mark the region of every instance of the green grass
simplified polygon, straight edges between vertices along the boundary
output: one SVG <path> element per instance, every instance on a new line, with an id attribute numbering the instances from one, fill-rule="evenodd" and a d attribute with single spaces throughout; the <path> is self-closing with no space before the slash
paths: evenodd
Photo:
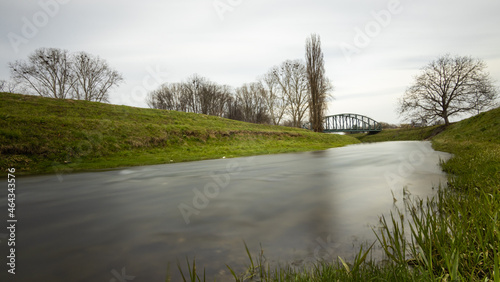
<path id="1" fill-rule="evenodd" d="M 383 219 L 384 225 L 379 234 L 379 241 L 394 265 L 402 267 L 410 262 L 413 266 L 407 268 L 421 277 L 432 280 L 471 281 L 500 281 L 500 128 L 500 107 L 451 125 L 432 139 L 434 149 L 452 153 L 455 156 L 441 166 L 449 175 L 448 189 L 440 191 L 437 198 L 426 201 L 417 200 L 407 203 L 406 209 L 410 212 L 411 218 L 410 230 L 404 230 L 404 223 L 399 214 L 391 217 L 389 224 Z M 408 231 L 414 239 L 408 243 L 403 235 Z M 411 261 L 405 259 L 406 252 L 412 257 Z M 420 132 L 430 132 L 433 128 L 424 129 Z"/>
<path id="2" fill-rule="evenodd" d="M 4 171 L 11 166 L 21 174 L 32 174 L 69 172 L 105 169 L 129 166 L 147 165 L 264 154 L 319 150 L 360 142 L 352 137 L 314 133 L 303 129 L 246 123 L 207 115 L 170 111 L 138 108 L 83 101 L 52 99 L 26 95 L 0 93 L 0 170 Z"/>
<path id="3" fill-rule="evenodd" d="M 448 173 L 454 176 L 452 184 L 455 189 L 464 190 L 479 189 L 486 192 L 500 189 L 500 108 L 484 113 L 478 115 L 458 123 L 452 125 L 444 132 L 433 139 L 433 146 L 438 150 L 454 153 L 455 157 L 443 165 L 443 169 Z"/>
<path id="4" fill-rule="evenodd" d="M 255 260 L 245 246 L 250 262 L 247 272 L 239 274 L 232 272 L 236 281 L 500 281 L 500 108 L 490 111 L 451 125 L 447 129 L 433 127 L 407 130 L 392 130 L 371 136 L 359 135 L 364 142 L 373 142 L 375 138 L 380 141 L 427 139 L 438 131 L 442 131 L 431 139 L 435 149 L 452 153 L 454 157 L 441 165 L 449 175 L 448 189 L 440 189 L 437 197 L 430 199 L 413 199 L 406 201 L 405 211 L 397 211 L 389 217 L 380 217 L 381 226 L 373 230 L 378 238 L 377 245 L 383 249 L 386 257 L 382 262 L 366 259 L 371 256 L 362 247 L 353 262 L 346 262 L 340 258 L 336 261 L 329 263 L 319 263 L 311 268 L 298 270 L 289 267 L 271 266 L 264 264 L 260 254 Z"/>
<path id="5" fill-rule="evenodd" d="M 381 217 L 382 226 L 374 231 L 379 239 L 377 244 L 385 251 L 387 258 L 383 263 L 369 260 L 370 247 L 360 250 L 353 262 L 347 262 L 342 260 L 305 269 L 265 265 L 260 256 L 253 256 L 245 246 L 250 262 L 246 273 L 233 273 L 235 281 L 500 281 L 500 107 L 446 127 L 437 127 L 397 130 L 387 130 L 375 135 L 354 135 L 364 142 L 431 139 L 435 149 L 452 153 L 454 157 L 441 166 L 449 175 L 448 189 L 440 191 L 437 198 L 427 201 L 415 199 L 407 202 L 406 210 L 387 218 Z M 209 116 L 186 113 L 119 106 L 81 101 L 59 100 L 23 95 L 0 93 L 0 167 L 3 172 L 10 166 L 23 173 L 50 173 L 56 171 L 72 171 L 175 162 L 216 158 L 322 149 L 359 142 L 350 136 L 318 134 L 300 129 L 251 124 Z M 199 277 L 194 261 L 185 280 L 204 281 L 204 277 Z M 407 239 L 407 234 L 411 234 L 411 240 Z"/>

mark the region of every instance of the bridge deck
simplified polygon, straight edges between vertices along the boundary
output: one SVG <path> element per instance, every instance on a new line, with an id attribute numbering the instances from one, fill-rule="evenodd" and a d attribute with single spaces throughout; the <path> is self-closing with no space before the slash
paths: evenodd
<path id="1" fill-rule="evenodd" d="M 383 130 L 381 129 L 326 129 L 322 131 L 326 133 L 341 132 L 354 132 L 358 133 L 367 132 L 379 132 Z"/>

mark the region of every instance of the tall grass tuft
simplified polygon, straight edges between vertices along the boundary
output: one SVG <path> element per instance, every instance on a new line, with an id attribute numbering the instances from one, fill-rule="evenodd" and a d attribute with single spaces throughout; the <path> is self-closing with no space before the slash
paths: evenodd
<path id="1" fill-rule="evenodd" d="M 411 241 L 406 240 L 404 224 L 399 214 L 390 216 L 392 227 L 387 222 L 384 216 L 381 221 L 383 226 L 377 235 L 379 241 L 388 258 L 396 265 L 407 265 L 410 270 L 418 274 L 431 279 L 459 281 L 498 281 L 498 259 L 500 240 L 498 215 L 500 208 L 500 196 L 498 190 L 494 193 L 487 193 L 478 189 L 471 190 L 467 193 L 440 189 L 437 198 L 426 201 L 406 201 L 406 207 L 412 217 L 409 224 L 411 234 Z M 410 260 L 405 256 L 409 252 Z"/>
<path id="2" fill-rule="evenodd" d="M 186 260 L 188 271 L 188 275 L 185 276 L 181 266 L 179 262 L 177 262 L 177 265 L 181 275 L 184 282 L 190 281 L 191 282 L 202 281 L 206 281 L 205 269 L 203 269 L 203 275 L 201 279 L 197 273 L 196 264 L 196 259 L 193 259 L 193 261 L 192 266 L 190 263 L 188 258 L 186 258 Z"/>

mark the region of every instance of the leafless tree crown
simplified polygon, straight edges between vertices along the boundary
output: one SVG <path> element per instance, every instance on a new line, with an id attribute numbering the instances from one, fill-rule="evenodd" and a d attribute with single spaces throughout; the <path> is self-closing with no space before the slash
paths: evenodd
<path id="1" fill-rule="evenodd" d="M 68 53 L 68 51 L 55 48 L 39 48 L 29 56 L 27 61 L 19 60 L 9 64 L 10 71 L 13 79 L 17 82 L 41 96 L 54 98 L 65 99 L 69 98 L 93 101 L 107 101 L 108 97 L 108 92 L 110 88 L 119 84 L 123 79 L 119 73 L 111 69 L 105 61 L 84 52 L 81 52 L 73 56 Z"/>
<path id="2" fill-rule="evenodd" d="M 72 64 L 72 68 L 75 81 L 73 84 L 73 94 L 75 99 L 82 100 L 104 102 L 109 102 L 107 94 L 110 88 L 116 85 L 124 79 L 117 71 L 112 69 L 108 66 L 107 62 L 101 59 L 100 58 L 84 52 L 80 52 L 73 56 Z"/>
<path id="3" fill-rule="evenodd" d="M 12 76 L 15 80 L 25 84 L 31 89 L 41 96 L 64 99 L 70 98 L 72 89 L 74 82 L 74 76 L 71 70 L 71 62 L 67 51 L 53 48 L 41 48 L 34 51 L 29 57 L 27 62 L 19 60 L 9 64 Z"/>
<path id="4" fill-rule="evenodd" d="M 416 76 L 413 84 L 408 88 L 403 96 L 399 101 L 398 112 L 405 120 L 430 123 L 440 119 L 448 126 L 450 116 L 459 115 L 465 113 L 478 113 L 496 106 L 496 100 L 498 96 L 498 91 L 494 86 L 486 70 L 486 64 L 481 60 L 473 58 L 469 56 L 452 56 L 447 54 L 430 63 L 422 69 L 420 74 Z"/>
<path id="5" fill-rule="evenodd" d="M 263 98 L 271 120 L 272 124 L 276 125 L 280 125 L 288 107 L 288 103 L 286 97 L 282 91 L 280 86 L 275 75 L 275 71 L 273 67 L 272 69 L 267 72 L 267 73 L 260 77 L 259 81 L 264 89 L 264 96 Z"/>
<path id="6" fill-rule="evenodd" d="M 305 64 L 300 60 L 287 60 L 280 65 L 274 67 L 270 70 L 269 75 L 273 79 L 277 86 L 276 91 L 278 97 L 281 97 L 281 101 L 277 101 L 277 104 L 283 107 L 276 109 L 280 112 L 286 113 L 291 120 L 292 124 L 291 125 L 295 127 L 300 127 L 302 124 L 309 108 L 308 97 L 307 74 Z"/>

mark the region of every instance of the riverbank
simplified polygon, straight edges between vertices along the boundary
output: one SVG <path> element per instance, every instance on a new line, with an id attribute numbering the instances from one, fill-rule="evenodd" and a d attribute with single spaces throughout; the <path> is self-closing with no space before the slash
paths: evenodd
<path id="1" fill-rule="evenodd" d="M 414 131 L 388 131 L 371 136 L 359 137 L 361 141 L 416 140 L 432 138 L 434 148 L 454 154 L 454 158 L 442 165 L 450 176 L 448 189 L 439 192 L 439 196 L 430 202 L 408 201 L 406 211 L 389 218 L 381 218 L 382 227 L 376 231 L 379 242 L 371 246 L 364 246 L 353 261 L 339 260 L 316 265 L 313 269 L 297 269 L 289 267 L 269 267 L 265 261 L 265 255 L 257 250 L 246 250 L 251 263 L 245 274 L 234 273 L 236 281 L 246 281 L 254 277 L 260 277 L 262 281 L 403 281 L 456 280 L 479 281 L 500 281 L 500 251 L 498 245 L 500 235 L 500 108 L 454 124 L 438 135 L 435 128 L 421 128 Z M 299 129 L 257 125 L 200 115 L 67 100 L 57 100 L 13 94 L 0 94 L 0 121 L 1 169 L 12 167 L 25 174 L 70 172 L 124 166 L 177 162 L 210 158 L 228 158 L 238 156 L 321 149 L 360 142 L 348 136 L 317 134 Z M 383 263 L 369 260 L 372 248 L 382 248 L 388 257 Z M 197 276 L 196 267 L 191 263 L 191 276 Z M 408 218 L 413 222 L 410 228 L 403 229 Z M 407 242 L 406 234 L 413 234 L 414 242 Z"/>
<path id="2" fill-rule="evenodd" d="M 385 129 L 378 133 L 374 134 L 369 134 L 361 133 L 351 134 L 348 136 L 354 137 L 364 143 L 374 142 L 397 141 L 411 141 L 428 140 L 433 137 L 444 131 L 445 127 L 442 125 L 438 125 L 436 126 L 425 127 L 405 128 L 389 129 Z"/>
<path id="3" fill-rule="evenodd" d="M 379 240 L 374 245 L 361 248 L 354 261 L 345 261 L 341 258 L 331 263 L 320 263 L 312 269 L 298 270 L 287 267 L 266 268 L 261 257 L 253 258 L 247 250 L 251 263 L 247 273 L 239 276 L 235 274 L 235 280 L 254 276 L 259 277 L 264 281 L 500 281 L 500 170 L 500 107 L 454 124 L 445 129 L 436 127 L 387 131 L 374 135 L 357 135 L 364 142 L 426 139 L 431 137 L 434 149 L 452 153 L 454 157 L 442 165 L 444 171 L 449 174 L 448 189 L 440 190 L 437 198 L 427 201 L 415 199 L 406 202 L 406 209 L 387 218 L 380 218 L 381 228 L 374 231 Z M 369 260 L 371 249 L 376 245 L 383 249 L 387 257 L 383 262 Z M 411 233 L 413 240 L 408 242 L 407 235 Z"/>
<path id="4" fill-rule="evenodd" d="M 19 250 L 15 257 L 22 258 L 24 267 L 16 275 L 17 281 L 109 281 L 113 276 L 109 274 L 112 269 L 119 271 L 125 266 L 127 275 L 135 276 L 137 281 L 165 281 L 166 265 L 171 265 L 171 281 L 183 281 L 175 267 L 176 262 L 195 258 L 198 270 L 205 269 L 207 281 L 234 281 L 225 264 L 230 265 L 237 273 L 244 272 L 247 264 L 243 240 L 253 252 L 263 248 L 267 262 L 288 264 L 297 268 L 308 267 L 318 260 L 333 261 L 339 256 L 347 261 L 351 260 L 356 249 L 353 245 L 353 235 L 360 242 L 374 242 L 376 238 L 368 224 L 377 223 L 379 214 L 385 214 L 393 208 L 391 189 L 399 200 L 397 204 L 401 207 L 403 195 L 401 189 L 384 181 L 384 173 L 399 170 L 399 156 L 409 159 L 410 152 L 422 152 L 423 158 L 415 167 L 414 173 L 405 177 L 404 183 L 412 183 L 411 195 L 431 196 L 437 193 L 429 187 L 433 183 L 446 183 L 446 176 L 439 168 L 439 159 L 446 159 L 450 155 L 431 150 L 430 142 L 410 141 L 347 146 L 320 151 L 257 156 L 138 167 L 107 171 L 79 173 L 63 175 L 59 179 L 53 175 L 17 177 L 16 183 L 19 195 L 15 206 L 23 225 L 16 246 L 30 246 Z M 0 200 L 0 210 L 7 210 L 9 202 Z M 374 256 L 382 255 L 380 249 L 376 249 Z M 0 281 L 11 281 L 5 278 L 0 272 Z"/>
<path id="5" fill-rule="evenodd" d="M 9 168 L 15 168 L 18 174 L 66 173 L 126 167 L 245 156 L 319 150 L 351 144 L 360 143 L 357 139 L 347 136 L 314 133 L 303 129 L 246 123 L 207 115 L 161 110 L 137 108 L 93 102 L 45 98 L 34 96 L 5 93 L 0 93 L 0 170 L 5 171 Z"/>
<path id="6" fill-rule="evenodd" d="M 500 281 L 500 251 L 498 242 L 500 242 L 500 108 L 498 108 L 451 125 L 441 133 L 432 138 L 433 147 L 437 150 L 453 153 L 454 157 L 442 165 L 444 171 L 449 174 L 448 189 L 441 191 L 438 198 L 426 204 L 418 203 L 410 206 L 421 210 L 410 213 L 415 223 L 411 232 L 416 240 L 406 252 L 414 259 L 410 261 L 398 259 L 405 251 L 402 247 L 398 249 L 393 246 L 403 246 L 402 230 L 385 229 L 386 238 L 394 238 L 385 245 L 389 256 L 394 255 L 393 263 L 401 268 L 410 262 L 414 266 L 413 273 L 418 273 L 418 278 L 458 281 L 486 281 L 491 280 Z"/>

